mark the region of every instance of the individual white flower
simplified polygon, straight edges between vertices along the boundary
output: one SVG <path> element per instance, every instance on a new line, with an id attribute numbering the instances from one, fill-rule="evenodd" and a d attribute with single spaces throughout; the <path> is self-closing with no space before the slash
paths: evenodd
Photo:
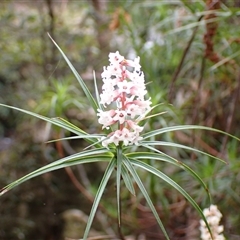
<path id="1" fill-rule="evenodd" d="M 114 65 L 117 64 L 121 63 L 124 59 L 124 57 L 119 54 L 119 51 L 116 51 L 116 53 L 110 53 L 109 55 L 109 59 L 110 63 Z"/>
<path id="2" fill-rule="evenodd" d="M 118 91 L 121 93 L 125 93 L 130 94 L 131 90 L 132 87 L 133 89 L 133 83 L 131 82 L 129 82 L 125 80 L 121 81 L 123 82 L 119 82 L 117 83 Z"/>
<path id="3" fill-rule="evenodd" d="M 140 135 L 139 137 L 139 133 L 135 132 L 134 132 L 132 136 L 131 144 L 139 145 L 137 144 L 139 144 L 139 140 L 140 141 L 143 139 Z"/>
<path id="4" fill-rule="evenodd" d="M 139 64 L 140 60 L 140 57 L 136 57 L 133 61 L 131 60 L 124 59 L 123 63 L 125 66 L 129 66 L 134 68 L 134 70 L 140 71 L 141 65 Z"/>
<path id="5" fill-rule="evenodd" d="M 127 114 L 126 111 L 122 110 L 116 110 L 115 112 L 115 116 L 113 118 L 114 121 L 119 121 L 120 124 L 123 124 L 125 122 L 125 118 Z"/>
<path id="6" fill-rule="evenodd" d="M 145 94 L 146 96 L 147 91 L 145 90 L 145 86 L 144 88 L 140 86 L 136 85 L 135 84 L 133 88 L 131 88 L 131 94 L 135 95 L 137 98 L 138 99 L 144 102 L 145 101 L 144 98 Z"/>
<path id="7" fill-rule="evenodd" d="M 107 91 L 103 91 L 102 95 L 101 93 L 100 96 L 100 103 L 104 105 L 105 108 L 106 104 L 108 105 L 111 104 L 111 103 L 114 99 L 114 95 L 112 93 L 114 92 L 112 92 L 108 94 L 107 95 Z"/>
<path id="8" fill-rule="evenodd" d="M 112 136 L 110 138 L 111 142 L 114 143 L 117 147 L 119 144 L 121 135 L 121 131 L 120 130 L 116 130 Z"/>
<path id="9" fill-rule="evenodd" d="M 137 105 L 142 109 L 143 109 L 144 113 L 145 112 L 151 109 L 151 106 L 150 106 L 152 102 L 151 103 L 150 99 L 143 101 L 140 99 L 136 99 L 138 100 L 134 100 L 133 103 Z"/>
<path id="10" fill-rule="evenodd" d="M 104 83 L 102 87 L 102 90 L 108 92 L 106 93 L 113 92 L 114 92 L 115 88 L 116 83 L 115 85 L 114 81 L 108 81 L 104 82 Z"/>
<path id="11" fill-rule="evenodd" d="M 137 105 L 133 103 L 129 103 L 131 104 L 127 104 L 126 107 L 126 111 L 129 116 L 130 114 L 130 116 L 132 119 L 136 117 L 137 116 L 141 115 L 142 113 L 142 109 Z"/>
<path id="12" fill-rule="evenodd" d="M 115 123 L 115 119 L 114 121 L 113 116 L 115 115 L 115 111 L 114 110 L 106 111 L 105 112 L 101 110 L 98 110 L 99 113 L 97 113 L 97 116 L 99 116 L 98 122 L 104 126 L 101 128 L 107 128 L 108 130 L 108 127 L 114 123 Z"/>
<path id="13" fill-rule="evenodd" d="M 140 126 L 133 121 L 131 120 L 127 120 L 126 122 L 127 124 L 134 132 L 139 133 L 143 130 L 143 127 Z"/>
<path id="14" fill-rule="evenodd" d="M 123 130 L 117 130 L 115 133 L 115 137 L 119 139 L 118 140 L 123 142 L 125 144 L 123 145 L 128 145 L 129 143 L 130 140 L 131 142 L 131 138 L 130 131 L 126 128 L 121 129 Z"/>
<path id="15" fill-rule="evenodd" d="M 140 85 L 145 85 L 144 82 L 145 81 L 144 78 L 144 74 L 143 72 L 139 70 L 140 71 L 134 71 L 129 73 L 129 77 L 133 83 Z"/>
<path id="16" fill-rule="evenodd" d="M 121 77 L 122 75 L 122 69 L 115 65 L 109 65 L 107 68 L 108 73 L 105 74 L 107 75 L 111 75 L 111 78 L 115 77 L 116 78 Z"/>
<path id="17" fill-rule="evenodd" d="M 111 138 L 102 137 L 101 141 L 102 139 L 102 146 L 108 148 L 108 145 L 113 142 Z"/>
<path id="18" fill-rule="evenodd" d="M 112 75 L 110 71 L 108 70 L 106 66 L 104 66 L 103 69 L 104 71 L 101 73 L 101 77 L 104 79 L 102 80 L 106 79 L 109 80 L 110 79 Z"/>

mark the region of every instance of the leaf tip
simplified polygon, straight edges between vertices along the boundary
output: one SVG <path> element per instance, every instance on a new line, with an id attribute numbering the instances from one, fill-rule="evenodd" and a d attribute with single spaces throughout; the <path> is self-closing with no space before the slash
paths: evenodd
<path id="1" fill-rule="evenodd" d="M 6 193 L 7 192 L 9 191 L 5 188 L 2 188 L 0 191 L 0 197 Z"/>

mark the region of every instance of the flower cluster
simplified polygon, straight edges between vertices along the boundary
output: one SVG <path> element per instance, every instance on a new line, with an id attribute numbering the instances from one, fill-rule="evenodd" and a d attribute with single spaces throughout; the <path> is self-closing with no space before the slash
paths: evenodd
<path id="1" fill-rule="evenodd" d="M 213 237 L 214 240 L 224 240 L 225 238 L 222 233 L 224 228 L 223 227 L 222 225 L 219 225 L 222 215 L 221 213 L 215 205 L 212 205 L 208 208 L 204 209 L 203 214 L 204 214 L 209 225 L 212 233 Z M 208 230 L 204 221 L 202 220 L 200 220 L 200 225 L 201 239 L 204 240 L 212 240 L 211 236 Z"/>
<path id="2" fill-rule="evenodd" d="M 150 99 L 146 100 L 144 98 L 145 94 L 147 93 L 145 85 L 144 74 L 140 69 L 142 68 L 139 63 L 140 59 L 139 56 L 133 60 L 128 60 L 121 56 L 118 51 L 115 53 L 110 53 L 109 56 L 110 65 L 104 68 L 102 75 L 103 82 L 102 91 L 100 95 L 100 102 L 105 110 L 98 109 L 99 123 L 103 125 L 103 128 L 109 129 L 111 126 L 111 130 L 114 124 L 118 126 L 103 140 L 102 145 L 106 147 L 111 143 L 114 143 L 117 147 L 121 141 L 125 146 L 133 144 L 137 144 L 142 139 L 139 134 L 144 128 L 138 125 L 138 123 L 151 108 L 150 106 L 151 102 Z M 106 109 L 110 107 L 110 111 Z"/>

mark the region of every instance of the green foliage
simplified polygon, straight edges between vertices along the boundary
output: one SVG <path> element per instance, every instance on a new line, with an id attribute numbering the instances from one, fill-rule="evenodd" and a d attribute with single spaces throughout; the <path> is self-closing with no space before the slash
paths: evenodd
<path id="1" fill-rule="evenodd" d="M 239 137 L 238 123 L 240 116 L 237 107 L 240 101 L 237 97 L 239 60 L 239 8 L 234 1 L 222 3 L 219 9 L 211 11 L 217 16 L 212 22 L 218 23 L 216 33 L 212 38 L 214 52 L 218 53 L 220 58 L 218 62 L 213 62 L 205 56 L 206 44 L 203 39 L 206 32 L 206 19 L 209 13 L 205 1 L 180 1 L 132 1 L 108 2 L 105 9 L 96 13 L 99 24 L 100 15 L 105 15 L 104 24 L 98 26 L 94 19 L 96 9 L 84 1 L 72 1 L 65 7 L 59 4 L 55 9 L 53 33 L 51 29 L 51 18 L 45 5 L 38 5 L 21 3 L 23 8 L 16 8 L 15 1 L 2 2 L 0 26 L 1 40 L 0 103 L 39 112 L 42 118 L 73 133 L 68 139 L 72 144 L 75 137 L 78 152 L 82 148 L 81 139 L 85 138 L 90 145 L 97 142 L 102 135 L 87 136 L 87 132 L 99 132 L 99 127 L 94 123 L 89 123 L 88 105 L 72 80 L 71 74 L 66 65 L 47 36 L 47 31 L 61 45 L 78 72 L 83 73 L 88 90 L 97 89 L 100 71 L 106 60 L 106 52 L 109 48 L 114 51 L 117 49 L 126 54 L 140 56 L 142 67 L 146 72 L 147 86 L 153 103 L 169 102 L 169 92 L 173 77 L 196 26 L 198 29 L 187 53 L 175 82 L 171 105 L 164 104 L 153 110 L 152 114 L 167 110 L 166 114 L 150 118 L 144 122 L 147 131 L 186 124 L 200 125 L 217 128 Z M 162 153 L 170 154 L 173 158 L 161 157 L 173 163 L 175 159 L 189 167 L 199 174 L 194 178 L 189 169 L 171 165 L 152 159 L 141 160 L 160 169 L 184 187 L 201 207 L 207 207 L 208 195 L 204 192 L 207 188 L 225 216 L 226 230 L 229 239 L 234 239 L 234 235 L 240 235 L 237 225 L 239 218 L 235 215 L 239 208 L 238 170 L 239 141 L 229 141 L 227 152 L 221 132 L 210 132 L 206 134 L 199 131 L 187 131 L 188 134 L 179 136 L 177 131 L 170 131 L 158 136 L 151 136 L 147 151 L 152 152 L 154 147 Z M 137 171 L 155 206 L 163 206 L 169 210 L 171 202 L 179 198 L 179 194 L 174 190 L 169 189 L 167 183 L 161 182 L 154 176 L 143 171 Z M 0 136 L 15 138 L 10 134 L 23 126 L 22 122 L 29 121 L 11 109 L 0 107 Z M 26 146 L 20 147 L 29 141 L 29 149 L 36 148 L 29 139 L 20 141 L 17 153 L 9 156 L 11 165 L 24 157 L 29 164 L 35 153 L 24 154 Z M 121 172 L 123 181 L 131 194 L 135 194 L 139 204 L 143 195 L 135 190 L 135 184 L 124 163 Z M 207 155 L 203 156 L 196 149 L 207 151 L 212 148 L 216 149 L 212 158 Z M 227 166 L 213 159 L 225 153 L 223 159 L 229 159 Z M 114 204 L 111 193 L 108 198 L 102 198 L 103 204 Z M 114 20 L 116 14 L 118 23 L 110 32 L 108 28 Z M 9 169 L 9 181 L 16 179 L 14 170 Z M 92 69 L 96 70 L 95 88 L 92 83 Z M 126 232 L 134 232 L 133 224 L 128 224 Z M 33 170 L 34 166 L 26 167 L 22 175 Z M 104 48 L 100 47 L 99 39 L 106 39 Z M 80 129 L 63 120 L 63 117 L 80 127 Z M 121 187 L 121 192 L 130 198 L 129 193 Z M 26 130 L 29 134 L 34 131 L 34 127 Z M 7 184 L 5 176 L 0 185 Z M 137 223 L 137 217 L 133 214 L 133 222 Z M 207 187 L 199 182 L 200 176 Z M 87 116 L 79 118 L 76 113 Z M 60 118 L 45 118 L 41 115 Z M 138 148 L 143 151 L 146 144 Z M 119 183 L 119 171 L 118 171 L 116 178 Z M 123 208 L 130 208 L 122 202 Z M 123 221 L 123 225 L 127 225 L 129 221 Z M 188 148 L 184 143 L 188 144 L 193 148 Z M 228 205 L 233 206 L 230 212 Z M 69 109 L 73 110 L 69 115 Z M 97 186 L 91 186 L 94 190 Z M 120 188 L 117 184 L 118 193 Z M 199 21 L 201 14 L 203 18 Z"/>
<path id="2" fill-rule="evenodd" d="M 1 189 L 1 195 L 22 183 L 35 177 L 55 170 L 80 164 L 87 163 L 91 163 L 105 161 L 109 162 L 95 197 L 89 217 L 83 239 L 87 239 L 98 206 L 109 179 L 116 167 L 117 171 L 116 177 L 117 191 L 117 208 L 119 229 L 121 229 L 120 184 L 122 174 L 127 188 L 129 189 L 131 193 L 135 194 L 133 184 L 133 180 L 137 184 L 155 217 L 166 239 L 170 239 L 152 201 L 139 176 L 134 167 L 137 166 L 155 175 L 166 182 L 173 187 L 187 199 L 199 213 L 205 222 L 210 232 L 211 230 L 205 217 L 201 209 L 189 194 L 173 180 L 161 171 L 154 167 L 139 160 L 143 158 L 149 160 L 153 159 L 170 163 L 180 167 L 188 171 L 197 179 L 200 184 L 207 191 L 206 186 L 200 177 L 190 168 L 184 164 L 168 155 L 159 151 L 151 146 L 160 145 L 168 145 L 172 147 L 180 147 L 201 152 L 192 148 L 176 144 L 156 141 L 152 142 L 145 141 L 140 145 L 156 152 L 158 154 L 140 152 L 136 152 L 132 155 L 129 147 L 116 146 L 110 149 L 100 147 L 99 142 L 100 135 L 89 135 L 74 125 L 60 118 L 52 119 L 18 108 L 0 104 L 2 106 L 18 110 L 46 121 L 76 134 L 80 137 L 92 142 L 95 149 L 83 151 L 58 160 L 30 173 Z M 144 140 L 160 134 L 179 130 L 200 129 L 210 130 L 223 133 L 224 135 L 224 132 L 207 127 L 192 126 L 188 125 L 184 126 L 168 127 L 151 131 L 142 136 Z M 98 105 L 95 101 L 92 95 L 80 76 L 67 57 L 56 43 L 52 40 L 60 51 L 72 71 L 79 82 L 83 90 L 91 105 L 97 113 Z M 238 138 L 226 133 L 226 134 L 239 141 L 240 141 Z M 123 153 L 126 151 L 130 151 L 130 155 Z M 60 97 L 60 103 L 64 103 L 66 101 L 62 101 Z M 122 171 L 123 167 L 126 170 Z M 206 154 L 208 156 L 212 155 Z"/>

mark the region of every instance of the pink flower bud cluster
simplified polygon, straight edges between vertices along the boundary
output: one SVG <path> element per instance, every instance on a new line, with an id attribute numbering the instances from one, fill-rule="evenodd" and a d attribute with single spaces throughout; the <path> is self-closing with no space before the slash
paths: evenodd
<path id="1" fill-rule="evenodd" d="M 220 211 L 218 209 L 216 205 L 211 205 L 210 207 L 203 210 L 203 213 L 206 218 L 207 221 L 211 230 L 213 237 L 214 240 L 225 240 L 225 238 L 223 234 L 222 233 L 224 229 L 222 225 L 219 225 L 222 215 Z M 212 240 L 212 238 L 204 221 L 201 218 L 200 223 L 201 240 Z"/>
<path id="2" fill-rule="evenodd" d="M 107 129 L 116 125 L 115 130 L 108 135 L 102 143 L 106 148 L 110 143 L 114 143 L 117 147 L 121 141 L 125 146 L 133 144 L 137 144 L 142 139 L 139 134 L 144 129 L 138 125 L 139 120 L 143 118 L 148 110 L 150 110 L 150 106 L 151 102 L 150 99 L 144 101 L 144 97 L 147 92 L 145 85 L 144 74 L 140 69 L 141 67 L 139 63 L 140 59 L 139 56 L 133 60 L 127 60 L 117 52 L 115 53 L 110 53 L 109 56 L 110 65 L 104 68 L 102 75 L 103 82 L 102 91 L 100 95 L 100 102 L 105 110 L 98 109 L 98 122 L 104 126 L 102 127 Z"/>

